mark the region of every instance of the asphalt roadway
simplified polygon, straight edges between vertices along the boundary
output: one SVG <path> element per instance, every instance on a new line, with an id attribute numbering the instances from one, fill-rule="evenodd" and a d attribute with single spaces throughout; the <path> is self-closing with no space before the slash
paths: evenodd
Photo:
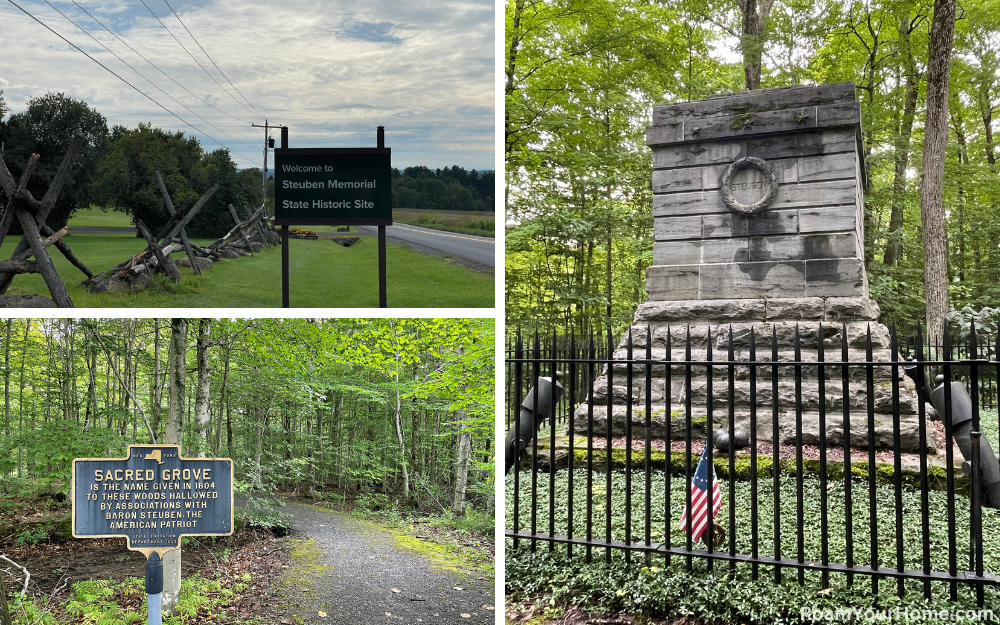
<path id="1" fill-rule="evenodd" d="M 466 573 L 433 567 L 426 556 L 397 548 L 392 537 L 379 529 L 337 512 L 289 502 L 284 511 L 291 514 L 291 526 L 314 541 L 320 552 L 317 564 L 302 571 L 290 571 L 292 578 L 303 580 L 289 589 L 291 602 L 298 605 L 292 618 L 281 622 L 291 622 L 296 615 L 310 625 L 383 625 L 388 623 L 442 625 L 492 625 L 495 621 L 495 609 L 493 579 L 481 579 L 482 573 Z"/>
<path id="2" fill-rule="evenodd" d="M 399 224 L 386 227 L 386 235 L 391 238 L 418 245 L 472 261 L 491 268 L 495 268 L 495 239 L 450 232 L 441 231 L 408 224 Z M 377 226 L 362 226 L 360 229 L 377 237 Z"/>

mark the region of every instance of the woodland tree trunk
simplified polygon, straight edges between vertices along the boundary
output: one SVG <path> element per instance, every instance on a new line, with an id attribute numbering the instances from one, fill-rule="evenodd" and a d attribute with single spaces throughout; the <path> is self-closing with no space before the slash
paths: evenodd
<path id="1" fill-rule="evenodd" d="M 11 334 L 13 319 L 8 318 L 6 322 L 6 335 L 4 365 L 4 419 L 6 435 L 11 436 L 10 421 L 10 394 L 9 390 L 10 378 L 10 354 Z"/>
<path id="2" fill-rule="evenodd" d="M 928 336 L 937 341 L 943 336 L 945 316 L 949 309 L 948 294 L 948 271 L 943 199 L 943 184 L 945 151 L 948 134 L 948 100 L 950 64 L 955 22 L 955 0 L 935 0 L 930 38 L 927 87 L 927 101 L 923 158 L 923 179 L 921 189 L 921 211 L 925 260 L 926 321 Z"/>
<path id="3" fill-rule="evenodd" d="M 906 17 L 900 17 L 900 37 L 899 46 L 905 60 L 906 82 L 906 89 L 902 117 L 895 143 L 893 192 L 887 243 L 882 262 L 887 266 L 893 266 L 897 261 L 902 248 L 901 233 L 903 222 L 905 199 L 906 171 L 908 167 L 912 130 L 919 93 L 920 76 L 918 75 L 910 44 L 910 33 L 905 27 L 910 23 Z"/>
<path id="4" fill-rule="evenodd" d="M 154 320 L 155 325 L 154 340 L 154 394 L 153 411 L 151 428 L 156 436 L 159 437 L 160 416 L 162 397 L 162 381 L 160 339 L 160 318 Z"/>
<path id="5" fill-rule="evenodd" d="M 171 320 L 171 333 L 168 354 L 168 407 L 165 437 L 165 443 L 180 445 L 182 440 L 184 410 L 187 339 L 187 321 L 182 318 L 176 318 Z M 169 614 L 176 604 L 181 584 L 181 549 L 176 549 L 166 553 L 163 558 L 163 574 L 164 580 L 162 598 L 162 606 L 165 614 Z"/>
<path id="6" fill-rule="evenodd" d="M 458 434 L 457 447 L 457 459 L 456 463 L 454 496 L 452 506 L 452 513 L 460 517 L 465 515 L 465 497 L 467 484 L 469 459 L 471 450 L 471 434 L 463 428 Z"/>
<path id="7" fill-rule="evenodd" d="M 197 386 L 194 413 L 196 432 L 201 441 L 199 443 L 198 457 L 205 457 L 205 451 L 209 448 L 208 431 L 211 417 L 210 408 L 210 395 L 211 371 L 209 366 L 208 349 L 211 325 L 211 319 L 200 319 L 199 324 L 199 331 L 197 341 Z"/>
<path id="8" fill-rule="evenodd" d="M 762 36 L 763 30 L 773 4 L 773 0 L 741 0 L 737 0 L 741 13 L 741 36 L 740 45 L 743 61 L 746 89 L 751 90 L 759 89 L 761 80 L 762 55 L 764 46 L 764 41 Z"/>

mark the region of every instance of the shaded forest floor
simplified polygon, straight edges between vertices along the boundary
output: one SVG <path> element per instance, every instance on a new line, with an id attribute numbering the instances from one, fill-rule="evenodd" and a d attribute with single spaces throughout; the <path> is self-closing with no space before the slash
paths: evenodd
<path id="1" fill-rule="evenodd" d="M 331 535 L 327 523 L 307 525 L 307 531 L 278 529 L 249 528 L 225 538 L 186 538 L 182 553 L 182 572 L 186 583 L 191 582 L 190 603 L 182 623 L 228 623 L 233 625 L 303 623 L 303 618 L 317 617 L 320 609 L 305 611 L 304 605 L 313 606 L 315 597 L 301 595 L 303 585 L 331 594 L 326 610 L 334 614 L 333 606 L 352 594 L 336 573 L 320 588 L 313 574 L 327 570 L 314 562 L 324 550 L 316 544 L 326 544 L 329 552 L 331 536 L 354 535 L 359 548 L 373 548 L 378 560 L 405 562 L 422 580 L 420 587 L 443 606 L 469 605 L 450 612 L 472 614 L 473 622 L 489 613 L 492 622 L 492 600 L 483 598 L 493 589 L 495 547 L 492 535 L 465 527 L 452 519 L 419 515 L 401 517 L 395 510 L 369 510 L 349 502 L 316 504 L 315 500 L 298 499 L 282 509 L 293 527 L 301 513 L 327 515 L 341 531 Z M 105 605 L 103 614 L 115 613 L 127 624 L 131 615 L 144 618 L 146 597 L 142 588 L 144 556 L 128 550 L 124 539 L 73 539 L 70 531 L 68 502 L 45 497 L 28 501 L 5 500 L 0 508 L 0 552 L 30 571 L 30 603 L 41 612 L 48 612 L 59 624 L 80 622 L 79 602 Z M 11 597 L 23 586 L 23 573 L 0 561 L 0 580 Z M 434 575 L 464 580 L 446 587 Z M 477 586 L 475 594 L 454 589 Z"/>

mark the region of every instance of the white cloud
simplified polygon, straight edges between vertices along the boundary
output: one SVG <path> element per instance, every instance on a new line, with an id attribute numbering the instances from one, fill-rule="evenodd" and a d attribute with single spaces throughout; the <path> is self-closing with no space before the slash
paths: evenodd
<path id="1" fill-rule="evenodd" d="M 386 125 L 386 141 L 393 149 L 393 164 L 492 168 L 494 161 L 494 5 L 483 0 L 371 0 L 363 3 L 310 0 L 171 2 L 189 29 L 244 96 L 272 122 L 289 125 L 291 147 L 329 147 L 374 145 L 376 125 Z M 50 1 L 166 92 L 245 145 L 229 139 L 171 101 L 39 0 L 18 1 L 22 6 L 162 104 L 230 148 L 239 166 L 259 166 L 260 135 L 246 124 L 205 105 L 205 101 L 244 121 L 262 122 L 204 56 L 161 0 L 145 0 L 163 22 L 239 103 L 212 80 L 138 2 L 122 0 L 76 0 L 151 61 L 198 96 L 193 97 L 153 69 L 66 0 Z M 7 3 L 0 5 L 0 85 L 12 110 L 21 110 L 28 99 L 55 90 L 87 101 L 108 118 L 109 124 L 132 126 L 145 120 L 165 128 L 194 132 Z M 210 151 L 218 145 L 199 133 L 203 146 Z"/>

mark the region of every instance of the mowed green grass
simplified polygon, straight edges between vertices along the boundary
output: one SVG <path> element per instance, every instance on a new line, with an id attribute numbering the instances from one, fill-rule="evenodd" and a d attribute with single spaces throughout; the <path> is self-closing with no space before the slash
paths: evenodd
<path id="1" fill-rule="evenodd" d="M 130 220 L 129 216 L 121 212 L 109 209 L 105 211 L 96 206 L 92 206 L 87 209 L 77 209 L 67 224 L 72 227 L 125 227 L 130 228 L 134 227 Z"/>
<path id="2" fill-rule="evenodd" d="M 52 257 L 76 307 L 219 307 L 252 308 L 281 306 L 281 249 L 274 246 L 252 256 L 220 262 L 201 276 L 182 268 L 183 281 L 170 292 L 154 289 L 120 293 L 93 294 L 79 284 L 86 277 L 54 248 L 50 248 Z M 328 240 L 290 240 L 290 304 L 294 308 L 315 307 L 348 308 L 378 306 L 378 247 L 375 238 L 365 237 L 348 249 Z M 389 307 L 495 307 L 493 275 L 478 273 L 441 257 L 423 255 L 398 245 L 387 244 L 387 299 Z M 145 242 L 132 235 L 79 233 L 64 239 L 76 255 L 97 275 L 145 249 Z M 16 275 L 9 293 L 50 295 L 39 274 Z M 100 210 L 90 212 L 87 218 L 100 218 Z M 211 244 L 209 239 L 193 239 L 200 245 Z M 183 251 L 173 257 L 182 258 Z"/>

